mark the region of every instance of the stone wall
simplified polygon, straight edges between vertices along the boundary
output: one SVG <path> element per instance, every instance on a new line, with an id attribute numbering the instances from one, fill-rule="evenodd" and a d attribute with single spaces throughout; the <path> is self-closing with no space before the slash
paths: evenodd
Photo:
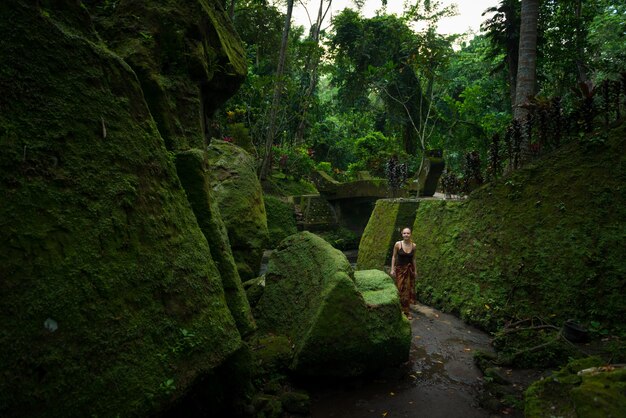
<path id="1" fill-rule="evenodd" d="M 391 263 L 393 244 L 397 241 L 402 239 L 401 234 L 401 230 L 406 227 L 412 227 L 415 220 L 416 211 L 419 205 L 419 201 L 414 199 L 382 199 L 378 200 L 366 227 L 360 242 L 357 263 L 358 270 L 376 269 L 383 270 L 384 266 L 389 266 Z M 420 243 L 418 241 L 417 245 L 419 250 Z"/>

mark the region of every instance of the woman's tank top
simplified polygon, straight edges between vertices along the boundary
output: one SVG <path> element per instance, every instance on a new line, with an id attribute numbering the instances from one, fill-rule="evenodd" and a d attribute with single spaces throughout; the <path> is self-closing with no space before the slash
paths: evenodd
<path id="1" fill-rule="evenodd" d="M 400 266 L 409 264 L 413 261 L 412 260 L 414 253 L 414 249 L 412 248 L 410 253 L 406 253 L 403 249 L 402 243 L 401 246 L 397 253 L 398 257 L 397 264 L 398 265 Z"/>

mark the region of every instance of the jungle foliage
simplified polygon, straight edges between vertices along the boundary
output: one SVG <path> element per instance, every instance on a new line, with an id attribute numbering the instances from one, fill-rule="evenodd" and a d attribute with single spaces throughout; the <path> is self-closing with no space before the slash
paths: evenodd
<path id="1" fill-rule="evenodd" d="M 366 169 L 378 176 L 384 176 L 384 164 L 394 155 L 407 164 L 409 176 L 415 176 L 428 149 L 441 149 L 450 170 L 463 177 L 467 153 L 476 151 L 482 172 L 487 168 L 494 133 L 504 138 L 507 125 L 511 120 L 517 68 L 520 13 L 519 0 L 502 0 L 497 6 L 485 12 L 484 32 L 471 38 L 463 34 L 443 35 L 435 30 L 441 18 L 455 14 L 454 8 L 443 8 L 438 2 L 418 1 L 399 15 L 386 14 L 382 8 L 374 17 L 364 17 L 358 8 L 346 9 L 319 26 L 291 27 L 282 84 L 272 155 L 273 167 L 298 165 L 285 173 L 296 178 L 305 177 L 321 163 L 329 163 L 331 173 L 341 180 L 354 178 L 357 172 Z M 537 59 L 538 100 L 551 100 L 558 97 L 565 112 L 580 105 L 579 83 L 599 85 L 603 80 L 620 80 L 626 59 L 623 37 L 626 11 L 623 6 L 604 0 L 589 1 L 541 1 L 538 32 Z M 284 15 L 281 9 L 270 4 L 247 0 L 236 3 L 234 22 L 247 48 L 249 75 L 242 89 L 216 116 L 217 136 L 252 145 L 260 163 L 263 158 L 268 119 L 273 105 L 272 100 Z M 368 142 L 368 152 L 364 153 L 359 145 Z M 303 161 L 303 156 L 313 161 L 309 164 Z M 504 165 L 512 163 L 503 156 Z"/>

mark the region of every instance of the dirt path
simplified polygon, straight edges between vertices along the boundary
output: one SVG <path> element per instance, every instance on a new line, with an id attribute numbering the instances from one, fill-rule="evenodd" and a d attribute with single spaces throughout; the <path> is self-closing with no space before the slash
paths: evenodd
<path id="1" fill-rule="evenodd" d="M 477 397 L 481 387 L 481 373 L 474 364 L 472 356 L 475 350 L 491 351 L 488 335 L 464 323 L 455 317 L 423 305 L 417 305 L 411 323 L 413 340 L 409 362 L 403 367 L 385 372 L 381 377 L 336 385 L 312 392 L 312 418 L 336 417 L 341 418 L 386 417 L 458 418 L 489 417 L 488 413 L 478 406 Z"/>

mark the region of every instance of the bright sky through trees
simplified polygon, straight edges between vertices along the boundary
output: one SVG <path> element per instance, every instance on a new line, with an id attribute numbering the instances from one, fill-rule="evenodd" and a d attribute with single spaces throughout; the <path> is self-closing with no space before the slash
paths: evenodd
<path id="1" fill-rule="evenodd" d="M 454 17 L 443 19 L 439 25 L 439 32 L 443 34 L 458 33 L 463 33 L 471 30 L 478 33 L 480 29 L 480 25 L 486 18 L 480 15 L 488 8 L 498 4 L 498 0 L 441 0 L 443 7 L 456 2 L 458 9 L 458 15 Z M 300 3 L 294 4 L 294 24 L 308 27 L 310 26 L 304 6 Z M 374 16 L 376 11 L 382 7 L 382 0 L 366 0 L 362 12 L 365 17 L 370 17 Z M 334 16 L 345 8 L 348 7 L 356 9 L 353 1 L 349 0 L 333 0 L 331 11 Z M 403 10 L 404 0 L 388 0 L 387 9 L 387 13 L 394 13 L 400 15 Z M 309 14 L 314 21 L 319 5 L 318 0 L 303 0 L 308 9 Z M 331 18 L 326 19 L 327 25 Z"/>

